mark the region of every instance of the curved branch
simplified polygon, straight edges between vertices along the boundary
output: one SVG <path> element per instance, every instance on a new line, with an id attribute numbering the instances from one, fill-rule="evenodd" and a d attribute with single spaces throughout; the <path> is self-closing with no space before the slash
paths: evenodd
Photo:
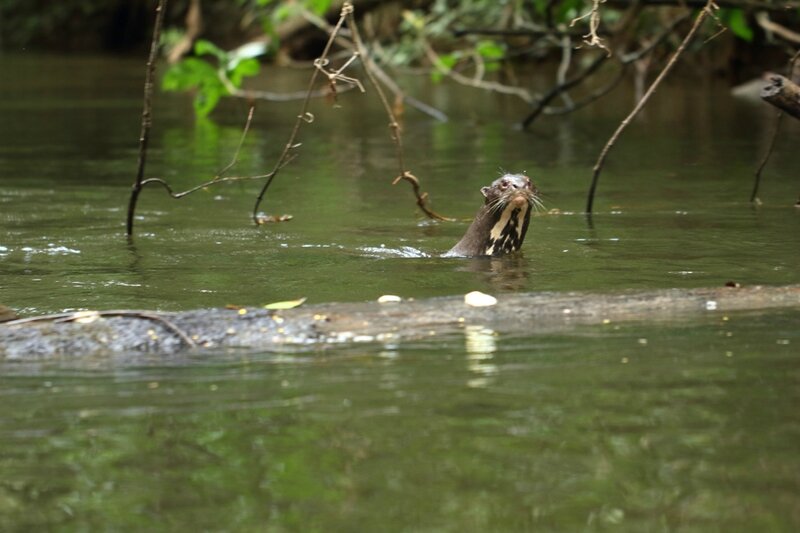
<path id="1" fill-rule="evenodd" d="M 10 321 L 3 324 L 5 326 L 15 326 L 39 322 L 49 322 L 58 323 L 82 321 L 91 321 L 101 317 L 122 317 L 137 318 L 157 322 L 176 335 L 184 344 L 190 348 L 196 348 L 196 344 L 188 334 L 166 317 L 161 314 L 151 311 L 123 310 L 111 310 L 107 311 L 82 311 L 66 313 L 60 313 L 24 318 Z"/>
<path id="2" fill-rule="evenodd" d="M 352 35 L 353 42 L 360 57 L 369 81 L 377 93 L 386 113 L 390 120 L 389 126 L 392 131 L 392 137 L 395 143 L 399 174 L 393 181 L 393 185 L 402 180 L 408 181 L 411 185 L 419 207 L 431 219 L 443 221 L 451 221 L 455 219 L 440 215 L 427 206 L 427 193 L 422 193 L 419 181 L 412 173 L 405 169 L 404 156 L 402 142 L 401 129 L 383 90 L 377 80 L 374 73 L 374 62 L 368 53 L 363 43 L 351 9 L 347 14 L 347 23 Z"/>

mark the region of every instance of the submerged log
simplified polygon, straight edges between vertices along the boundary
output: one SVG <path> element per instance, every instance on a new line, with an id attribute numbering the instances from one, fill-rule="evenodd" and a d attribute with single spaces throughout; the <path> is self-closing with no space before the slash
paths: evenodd
<path id="1" fill-rule="evenodd" d="M 800 308 L 800 285 L 779 287 L 677 289 L 603 294 L 579 292 L 552 292 L 500 295 L 496 305 L 489 307 L 469 307 L 461 296 L 382 304 L 375 302 L 315 305 L 280 311 L 251 308 L 235 310 L 211 309 L 174 313 L 127 311 L 85 312 L 17 320 L 0 326 L 0 360 L 33 360 L 57 357 L 66 358 L 127 354 L 134 358 L 139 354 L 173 354 L 218 349 L 272 351 L 327 346 L 348 343 L 389 343 L 455 333 L 474 327 L 487 328 L 506 335 L 528 335 L 565 329 L 579 325 L 638 320 L 674 319 L 744 310 L 780 308 Z"/>
<path id="2" fill-rule="evenodd" d="M 770 76 L 770 83 L 763 88 L 761 92 L 761 98 L 795 118 L 800 120 L 800 86 L 783 76 L 777 75 Z"/>

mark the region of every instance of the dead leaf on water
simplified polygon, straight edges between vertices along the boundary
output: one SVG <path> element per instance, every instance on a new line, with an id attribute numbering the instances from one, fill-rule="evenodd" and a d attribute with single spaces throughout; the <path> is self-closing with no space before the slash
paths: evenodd
<path id="1" fill-rule="evenodd" d="M 70 317 L 72 321 L 82 324 L 88 324 L 93 322 L 100 318 L 100 313 L 97 311 L 77 311 Z"/>
<path id="2" fill-rule="evenodd" d="M 308 298 L 304 297 L 299 299 L 293 300 L 276 302 L 265 305 L 263 309 L 274 310 L 283 310 L 295 308 L 303 304 Z"/>

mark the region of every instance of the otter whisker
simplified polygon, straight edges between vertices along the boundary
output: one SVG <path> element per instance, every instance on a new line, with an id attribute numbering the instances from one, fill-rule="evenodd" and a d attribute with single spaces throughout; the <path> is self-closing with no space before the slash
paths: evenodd
<path id="1" fill-rule="evenodd" d="M 492 213 L 494 213 L 500 211 L 505 202 L 504 202 L 502 197 L 492 200 L 487 206 L 488 210 Z"/>

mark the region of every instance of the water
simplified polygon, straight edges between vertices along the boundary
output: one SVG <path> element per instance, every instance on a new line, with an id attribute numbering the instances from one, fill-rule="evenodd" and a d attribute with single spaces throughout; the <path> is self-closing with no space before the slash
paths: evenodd
<path id="1" fill-rule="evenodd" d="M 0 530 L 73 529 L 385 530 L 460 531 L 622 528 L 626 530 L 796 530 L 800 522 L 798 443 L 798 311 L 711 317 L 692 323 L 610 325 L 558 335 L 506 339 L 481 330 L 432 342 L 295 353 L 209 353 L 170 361 L 148 356 L 133 366 L 129 358 L 0 365 Z M 788 122 L 766 174 L 760 209 L 747 205 L 753 170 L 765 147 L 773 112 L 755 103 L 730 100 L 720 85 L 666 87 L 621 138 L 604 170 L 592 226 L 580 213 L 592 164 L 617 122 L 631 106 L 627 93 L 565 119 L 545 119 L 526 134 L 511 127 L 526 111 L 517 103 L 448 86 L 428 88 L 424 79 L 409 78 L 406 85 L 452 115 L 443 125 L 407 109 L 404 120 L 408 164 L 443 214 L 468 219 L 481 204 L 479 189 L 503 170 L 529 172 L 556 213 L 535 216 L 522 256 L 493 261 L 439 259 L 466 229 L 466 222 L 440 225 L 420 218 L 405 183 L 392 187 L 394 151 L 377 103 L 351 92 L 341 97 L 341 109 L 315 103 L 315 123 L 301 134 L 301 156 L 276 180 L 265 205 L 267 212 L 293 214 L 289 223 L 257 228 L 248 222 L 258 184 L 247 182 L 225 185 L 173 202 L 156 188 L 142 193 L 133 245 L 124 238 L 125 207 L 136 164 L 142 73 L 139 60 L 2 56 L 0 65 L 0 302 L 25 315 L 75 309 L 137 308 L 175 310 L 207 306 L 254 305 L 306 296 L 310 302 L 370 300 L 387 293 L 410 297 L 485 292 L 720 286 L 724 282 L 798 284 L 800 218 L 796 209 L 797 126 Z M 148 173 L 188 189 L 226 165 L 235 151 L 247 111 L 243 104 L 228 102 L 208 121 L 195 121 L 185 96 L 157 94 Z M 284 144 L 297 107 L 261 104 L 235 173 L 254 175 L 269 170 Z M 302 87 L 307 73 L 266 73 L 276 91 Z"/>

